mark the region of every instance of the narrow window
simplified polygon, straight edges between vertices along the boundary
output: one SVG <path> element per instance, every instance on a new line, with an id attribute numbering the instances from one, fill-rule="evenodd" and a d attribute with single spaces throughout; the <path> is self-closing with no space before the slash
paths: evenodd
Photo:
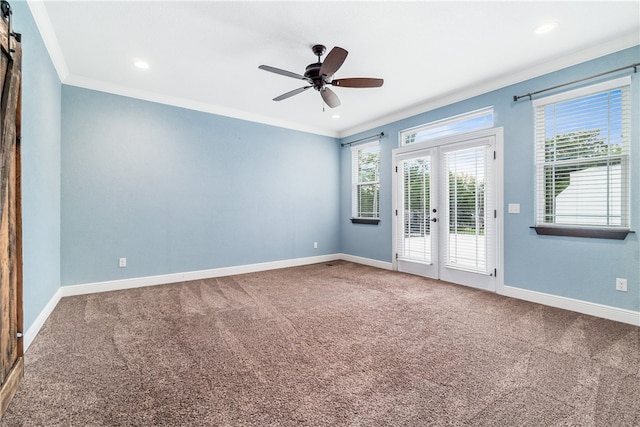
<path id="1" fill-rule="evenodd" d="M 536 230 L 542 234 L 583 235 L 587 237 L 618 237 L 588 233 L 567 234 L 566 229 L 629 229 L 629 189 L 630 111 L 629 78 L 622 78 L 533 101 L 535 111 L 536 177 Z"/>
<path id="2" fill-rule="evenodd" d="M 359 223 L 378 224 L 379 218 L 379 141 L 352 147 L 353 175 L 352 210 L 352 222 Z"/>
<path id="3" fill-rule="evenodd" d="M 493 107 L 489 107 L 478 110 L 447 118 L 402 131 L 401 134 L 401 144 L 402 146 L 414 143 L 441 138 L 457 134 L 489 128 L 493 127 Z"/>

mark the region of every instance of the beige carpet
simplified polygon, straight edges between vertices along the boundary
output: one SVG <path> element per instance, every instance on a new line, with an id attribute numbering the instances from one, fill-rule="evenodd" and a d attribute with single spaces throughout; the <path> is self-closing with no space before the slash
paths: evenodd
<path id="1" fill-rule="evenodd" d="M 508 298 L 459 286 L 345 262 L 335 262 L 280 270 L 62 299 L 27 353 L 25 379 L 0 425 L 6 426 L 524 426 L 640 426 L 640 328 Z"/>

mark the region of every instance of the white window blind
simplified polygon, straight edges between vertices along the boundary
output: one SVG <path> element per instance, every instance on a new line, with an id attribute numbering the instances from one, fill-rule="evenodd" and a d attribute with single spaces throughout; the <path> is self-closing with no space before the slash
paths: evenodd
<path id="1" fill-rule="evenodd" d="M 630 122 L 629 77 L 587 87 L 534 101 L 535 115 L 536 168 L 537 182 L 536 222 L 538 226 L 625 228 L 629 227 L 629 179 Z"/>
<path id="2" fill-rule="evenodd" d="M 352 147 L 353 173 L 352 214 L 354 218 L 368 218 L 375 219 L 379 218 L 379 141 Z"/>
<path id="3" fill-rule="evenodd" d="M 448 221 L 446 262 L 448 266 L 484 273 L 489 273 L 493 262 L 489 259 L 495 248 L 489 246 L 494 240 L 491 236 L 494 231 L 492 226 L 494 199 L 493 192 L 488 192 L 487 180 L 489 173 L 488 166 L 491 159 L 491 151 L 488 146 L 480 146 L 472 148 L 452 151 L 445 154 L 445 163 L 448 176 L 447 193 L 447 205 Z"/>
<path id="4" fill-rule="evenodd" d="M 405 130 L 401 132 L 401 144 L 402 146 L 418 142 L 440 138 L 461 133 L 473 131 L 493 127 L 493 107 L 489 107 L 425 124 L 418 127 Z"/>
<path id="5" fill-rule="evenodd" d="M 401 161 L 399 165 L 403 181 L 403 196 L 401 209 L 403 209 L 403 233 L 398 233 L 397 253 L 399 258 L 404 258 L 426 263 L 432 263 L 431 228 L 430 214 L 431 210 L 431 156 L 425 156 Z"/>

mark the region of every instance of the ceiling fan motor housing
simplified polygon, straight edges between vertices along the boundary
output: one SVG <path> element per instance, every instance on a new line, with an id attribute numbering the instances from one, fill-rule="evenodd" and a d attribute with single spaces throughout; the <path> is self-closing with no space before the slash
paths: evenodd
<path id="1" fill-rule="evenodd" d="M 306 67 L 304 75 L 306 78 L 310 79 L 313 86 L 315 90 L 321 90 L 325 86 L 325 82 L 319 72 L 322 64 L 320 61 L 316 63 L 310 64 Z"/>

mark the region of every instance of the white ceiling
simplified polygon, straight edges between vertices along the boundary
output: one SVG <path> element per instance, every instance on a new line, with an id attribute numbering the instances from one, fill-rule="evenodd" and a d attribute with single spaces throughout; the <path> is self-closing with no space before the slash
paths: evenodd
<path id="1" fill-rule="evenodd" d="M 363 130 L 625 48 L 640 44 L 640 1 L 466 2 L 436 1 L 412 2 L 380 1 L 327 2 L 323 1 L 268 2 L 263 1 L 28 1 L 63 83 L 332 136 L 346 136 Z M 380 89 L 333 88 L 343 103 L 335 109 L 323 108 L 320 95 L 312 89 L 278 103 L 271 98 L 305 85 L 305 82 L 257 69 L 261 63 L 303 75 L 306 65 L 317 61 L 310 46 L 323 43 L 328 50 L 337 45 L 350 51 L 345 63 L 333 77 L 381 77 L 386 81 Z M 533 28 L 547 21 L 557 21 L 558 27 L 548 34 L 536 35 Z M 134 57 L 146 60 L 151 67 L 143 71 L 132 66 Z"/>

